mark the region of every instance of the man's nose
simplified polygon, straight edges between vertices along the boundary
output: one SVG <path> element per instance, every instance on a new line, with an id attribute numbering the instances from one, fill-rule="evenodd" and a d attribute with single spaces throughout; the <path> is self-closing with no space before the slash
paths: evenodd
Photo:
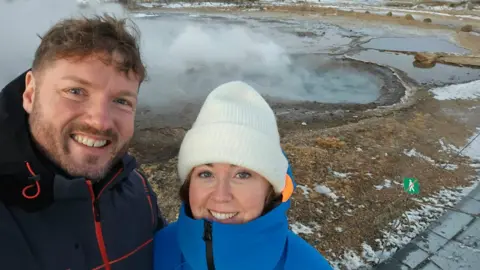
<path id="1" fill-rule="evenodd" d="M 88 112 L 87 124 L 94 128 L 98 130 L 102 130 L 103 131 L 112 128 L 113 123 L 112 116 L 110 110 L 109 102 L 101 100 L 91 102 L 91 106 L 88 108 Z"/>
<path id="2" fill-rule="evenodd" d="M 216 184 L 215 189 L 212 195 L 215 202 L 229 202 L 233 197 L 231 190 L 230 182 L 229 179 L 219 179 Z"/>

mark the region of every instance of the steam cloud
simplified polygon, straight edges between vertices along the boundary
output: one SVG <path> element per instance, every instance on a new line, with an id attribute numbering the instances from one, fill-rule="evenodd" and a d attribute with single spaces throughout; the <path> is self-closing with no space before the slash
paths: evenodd
<path id="1" fill-rule="evenodd" d="M 358 73 L 353 82 L 343 77 L 345 72 L 333 67 L 323 56 L 312 60 L 312 56 L 305 57 L 301 60 L 290 58 L 286 50 L 273 41 L 274 29 L 263 27 L 253 29 L 248 25 L 228 23 L 228 19 L 218 20 L 199 19 L 193 15 L 162 13 L 155 17 L 128 14 L 121 5 L 114 3 L 107 3 L 91 0 L 0 0 L 0 36 L 2 40 L 0 44 L 0 83 L 2 87 L 13 78 L 30 67 L 35 50 L 40 41 L 38 35 L 42 35 L 56 22 L 60 19 L 73 16 L 109 13 L 119 17 L 130 17 L 140 29 L 142 56 L 147 66 L 148 78 L 141 87 L 139 101 L 140 107 L 147 106 L 159 113 L 166 112 L 170 113 L 180 112 L 185 104 L 191 102 L 200 103 L 209 92 L 219 84 L 234 80 L 243 80 L 252 85 L 261 93 L 273 97 L 295 100 L 318 100 L 326 102 L 337 102 L 352 99 L 350 91 L 337 91 L 352 87 L 352 82 L 360 91 L 355 98 L 357 102 L 368 102 L 375 99 L 375 79 Z M 84 2 L 89 4 L 78 4 Z"/>
<path id="2" fill-rule="evenodd" d="M 113 14 L 118 17 L 126 16 L 126 14 L 120 5 L 112 3 L 105 3 L 101 4 L 97 1 L 90 1 L 90 5 L 83 5 L 79 4 L 86 1 L 68 0 L 0 0 L 0 59 L 2 60 L 0 64 L 0 89 L 16 76 L 28 69 L 32 63 L 35 50 L 40 43 L 40 39 L 38 35 L 42 36 L 51 26 L 61 19 L 73 16 L 88 15 L 99 13 L 106 13 Z"/>
<path id="3" fill-rule="evenodd" d="M 273 74 L 280 69 L 288 68 L 290 60 L 283 49 L 261 34 L 253 32 L 246 27 L 237 25 L 229 26 L 218 24 L 195 22 L 185 17 L 160 17 L 154 19 L 142 18 L 132 18 L 140 29 L 142 54 L 149 73 L 148 81 L 141 86 L 140 104 L 158 108 L 173 104 L 177 101 L 191 101 L 202 98 L 212 89 L 221 83 L 236 79 L 250 79 L 253 84 L 252 78 L 258 74 Z M 17 75 L 29 68 L 33 59 L 34 52 L 40 41 L 40 36 L 59 19 L 73 16 L 97 14 L 107 12 L 118 17 L 130 16 L 118 3 L 102 3 L 98 1 L 78 0 L 5 0 L 0 2 L 0 15 L 1 33 L 0 53 L 3 61 L 0 67 L 0 85 L 4 85 Z M 270 87 L 262 87 L 264 93 L 270 92 Z"/>

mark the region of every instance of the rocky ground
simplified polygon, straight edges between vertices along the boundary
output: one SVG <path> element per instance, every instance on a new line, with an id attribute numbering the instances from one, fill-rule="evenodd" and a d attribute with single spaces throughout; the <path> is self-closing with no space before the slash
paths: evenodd
<path id="1" fill-rule="evenodd" d="M 271 103 L 279 115 L 279 124 L 283 146 L 288 154 L 298 186 L 292 200 L 292 208 L 288 215 L 293 229 L 317 248 L 334 264 L 343 269 L 356 269 L 346 262 L 351 251 L 361 256 L 367 246 L 377 250 L 387 249 L 400 244 L 385 239 L 385 231 L 396 231 L 396 225 L 391 222 L 398 219 L 407 225 L 410 221 L 404 215 L 406 211 L 423 207 L 416 198 L 427 198 L 441 191 L 469 185 L 474 172 L 469 159 L 455 154 L 465 143 L 479 125 L 480 100 L 442 101 L 434 99 L 428 89 L 412 82 L 406 82 L 409 96 L 398 106 L 388 106 L 377 109 L 363 106 L 351 107 L 340 112 L 320 106 L 289 107 L 290 114 L 285 114 L 285 106 Z M 137 129 L 131 152 L 137 156 L 141 164 L 141 168 L 148 176 L 159 196 L 160 207 L 170 222 L 176 219 L 179 205 L 178 192 L 179 185 L 176 174 L 176 156 L 180 142 L 198 110 L 197 105 L 185 111 L 183 122 L 161 128 L 141 127 Z M 476 66 L 480 65 L 476 52 L 480 52 L 480 37 L 472 33 L 473 29 L 480 29 L 480 21 L 466 20 L 461 23 L 472 24 L 472 31 L 461 31 L 457 25 L 451 26 L 444 17 L 432 17 L 432 23 L 392 16 L 344 11 L 332 8 L 298 5 L 265 8 L 270 16 L 310 16 L 315 19 L 337 22 L 341 20 L 344 25 L 361 22 L 372 27 L 378 24 L 398 24 L 431 29 L 450 29 L 460 45 L 472 49 L 472 55 L 419 54 L 418 61 Z M 422 187 L 419 195 L 409 195 L 403 191 L 403 177 L 416 177 Z M 220 9 L 204 8 L 209 12 L 240 12 L 238 8 Z M 242 11 L 260 14 L 266 11 Z M 312 111 L 324 117 L 312 117 Z M 449 145 L 457 147 L 454 152 Z"/>

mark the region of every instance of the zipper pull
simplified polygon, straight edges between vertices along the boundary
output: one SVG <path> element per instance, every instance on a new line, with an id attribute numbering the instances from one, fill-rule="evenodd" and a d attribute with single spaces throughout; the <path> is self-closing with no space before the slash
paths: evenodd
<path id="1" fill-rule="evenodd" d="M 215 267 L 213 253 L 212 229 L 212 223 L 205 219 L 204 224 L 204 229 L 203 240 L 205 241 L 206 247 L 206 255 L 207 269 L 210 270 L 215 270 Z"/>
<path id="2" fill-rule="evenodd" d="M 203 240 L 206 241 L 212 241 L 212 225 L 209 221 L 205 220 L 204 225 L 204 229 Z"/>
<path id="3" fill-rule="evenodd" d="M 96 222 L 100 222 L 101 218 L 100 211 L 99 203 L 98 199 L 95 199 L 93 203 L 94 210 L 95 214 L 95 220 Z"/>

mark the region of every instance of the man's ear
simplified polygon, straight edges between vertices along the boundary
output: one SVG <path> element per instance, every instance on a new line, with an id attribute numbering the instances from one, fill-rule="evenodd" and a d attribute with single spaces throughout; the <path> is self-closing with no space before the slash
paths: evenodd
<path id="1" fill-rule="evenodd" d="M 25 77 L 25 90 L 23 94 L 23 107 L 25 111 L 29 114 L 31 113 L 33 107 L 33 103 L 35 98 L 35 79 L 32 71 L 28 71 Z"/>

